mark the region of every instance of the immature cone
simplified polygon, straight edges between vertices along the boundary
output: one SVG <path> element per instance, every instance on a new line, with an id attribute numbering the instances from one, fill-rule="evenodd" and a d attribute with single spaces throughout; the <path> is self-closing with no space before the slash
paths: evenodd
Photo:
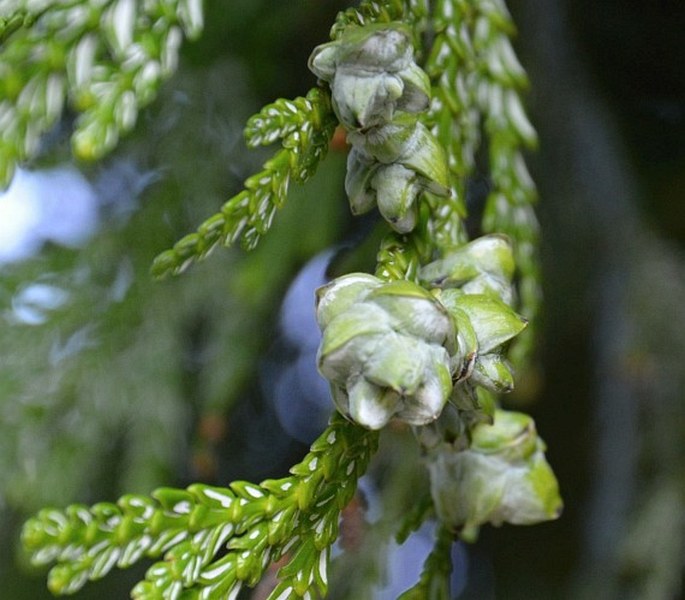
<path id="1" fill-rule="evenodd" d="M 450 358 L 447 349 L 454 349 L 454 329 L 450 317 L 432 295 L 418 285 L 405 281 L 386 283 L 370 275 L 357 273 L 344 276 L 317 290 L 317 318 L 323 334 L 318 356 L 318 369 L 331 383 L 333 398 L 339 410 L 357 423 L 371 429 L 380 429 L 394 417 L 414 425 L 428 424 L 438 417 L 451 392 Z"/>
<path id="2" fill-rule="evenodd" d="M 513 297 L 512 280 L 515 270 L 513 251 L 509 238 L 501 234 L 489 234 L 476 239 L 450 252 L 440 259 L 426 265 L 420 271 L 420 280 L 428 286 L 444 288 L 458 288 L 469 294 L 491 294 L 497 296 L 508 305 L 512 304 Z"/>
<path id="3" fill-rule="evenodd" d="M 399 22 L 349 28 L 340 39 L 315 48 L 309 60 L 309 68 L 320 78 L 330 83 L 334 109 L 341 123 L 348 129 L 363 129 L 391 121 L 396 110 L 407 112 L 421 112 L 429 106 L 430 82 L 427 75 L 414 62 L 410 30 Z"/>
<path id="4" fill-rule="evenodd" d="M 444 150 L 426 127 L 414 119 L 401 116 L 393 123 L 373 128 L 364 134 L 351 132 L 348 137 L 353 146 L 348 157 L 345 185 L 353 214 L 361 214 L 370 210 L 377 204 L 381 214 L 397 232 L 406 233 L 412 230 L 416 223 L 416 200 L 421 192 L 426 191 L 446 197 L 449 193 L 447 164 Z"/>
<path id="5" fill-rule="evenodd" d="M 488 522 L 499 525 L 505 522 L 513 524 L 532 524 L 557 518 L 563 510 L 557 481 L 544 455 L 545 444 L 537 435 L 533 420 L 525 414 L 498 410 L 495 414 L 494 424 L 480 424 L 473 428 L 470 448 L 456 451 L 450 444 L 444 444 L 430 453 L 428 460 L 431 482 L 431 492 L 439 518 L 453 529 L 468 531 Z"/>
<path id="6" fill-rule="evenodd" d="M 447 160 L 443 148 L 425 126 L 418 121 L 418 113 L 428 109 L 431 88 L 429 78 L 414 61 L 411 34 L 407 27 L 399 23 L 388 23 L 349 28 L 339 40 L 317 47 L 310 56 L 309 67 L 316 75 L 330 84 L 333 107 L 340 121 L 348 131 L 348 140 L 352 147 L 349 155 L 345 185 L 353 214 L 365 213 L 377 205 L 381 214 L 397 232 L 407 233 L 415 227 L 417 219 L 417 199 L 424 190 L 443 196 L 449 195 Z"/>
<path id="7" fill-rule="evenodd" d="M 424 266 L 419 273 L 420 281 L 427 286 L 442 288 L 434 293 L 453 318 L 457 331 L 457 343 L 458 349 L 453 358 L 452 368 L 455 382 L 452 401 L 460 410 L 482 412 L 485 395 L 477 390 L 476 385 L 496 394 L 512 391 L 514 383 L 513 376 L 504 354 L 505 344 L 526 327 L 527 322 L 510 307 L 513 301 L 512 280 L 515 268 L 511 244 L 506 236 L 495 234 L 484 236 L 451 251 L 442 258 Z M 491 412 L 486 411 L 485 417 L 492 417 Z"/>

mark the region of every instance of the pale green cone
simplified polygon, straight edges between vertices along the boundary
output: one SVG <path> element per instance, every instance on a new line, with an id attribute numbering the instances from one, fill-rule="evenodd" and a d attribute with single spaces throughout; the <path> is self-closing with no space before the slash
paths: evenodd
<path id="1" fill-rule="evenodd" d="M 410 31 L 399 22 L 358 27 L 350 27 L 340 39 L 315 48 L 309 60 L 309 67 L 317 76 L 331 84 L 333 107 L 341 122 L 350 129 L 366 128 L 391 121 L 397 109 L 414 113 L 427 109 L 430 92 L 430 83 L 426 75 L 422 73 L 414 61 Z"/>
<path id="2" fill-rule="evenodd" d="M 406 154 L 409 148 L 417 146 L 419 142 L 413 138 L 417 136 L 418 121 L 417 116 L 406 113 L 396 114 L 392 122 L 386 122 L 377 126 L 369 128 L 363 131 L 349 131 L 348 140 L 354 147 L 362 148 L 367 155 L 377 162 L 388 165 L 401 160 Z"/>
<path id="3" fill-rule="evenodd" d="M 493 425 L 481 424 L 473 428 L 471 448 L 458 452 L 446 443 L 430 453 L 428 465 L 431 477 L 431 491 L 439 518 L 454 530 L 475 528 L 488 522 L 497 525 L 507 522 L 514 524 L 532 524 L 557 518 L 562 508 L 557 481 L 544 456 L 544 443 L 538 438 L 531 418 L 526 415 L 497 410 Z"/>
<path id="4" fill-rule="evenodd" d="M 348 164 L 345 187 L 353 214 L 360 214 L 370 210 L 376 202 L 380 212 L 395 230 L 401 233 L 407 233 L 415 228 L 418 210 L 417 201 L 422 191 L 426 190 L 441 196 L 449 195 L 446 157 L 442 148 L 428 130 L 408 114 L 409 120 L 405 119 L 399 124 L 395 122 L 371 129 L 363 134 L 351 132 L 348 137 L 353 146 L 348 157 Z"/>
<path id="5" fill-rule="evenodd" d="M 513 291 L 511 283 L 515 270 L 513 251 L 509 238 L 499 234 L 490 234 L 479 238 L 449 253 L 444 257 L 423 267 L 420 272 L 420 280 L 428 285 L 446 288 L 456 287 L 469 294 L 491 293 L 499 297 L 507 304 L 511 305 L 513 298 Z"/>
<path id="6" fill-rule="evenodd" d="M 360 76 L 357 67 L 353 68 L 338 69 L 331 85 L 333 103 L 340 121 L 350 127 L 363 129 L 388 122 L 393 118 L 395 108 L 404 90 L 404 84 L 398 76 L 384 73 Z"/>
<path id="7" fill-rule="evenodd" d="M 415 425 L 425 424 L 437 418 L 448 399 L 452 388 L 450 355 L 445 347 L 454 347 L 455 334 L 453 320 L 433 295 L 414 283 L 401 281 L 378 285 L 378 279 L 361 274 L 352 274 L 330 283 L 319 290 L 317 317 L 323 333 L 317 359 L 320 373 L 331 382 L 334 400 L 340 411 L 365 427 L 378 429 L 394 417 Z"/>
<path id="8" fill-rule="evenodd" d="M 347 139 L 356 147 L 362 148 L 366 154 L 381 163 L 386 164 L 398 163 L 420 176 L 422 187 L 438 195 L 445 196 L 449 194 L 449 180 L 446 156 L 444 150 L 433 134 L 413 115 L 404 113 L 397 115 L 393 121 L 363 132 L 350 132 Z"/>
<path id="9" fill-rule="evenodd" d="M 408 233 L 416 226 L 418 212 L 417 199 L 424 190 L 443 197 L 450 194 L 447 160 L 444 150 L 428 129 L 418 121 L 417 113 L 428 109 L 431 87 L 427 74 L 414 62 L 411 33 L 405 25 L 398 23 L 387 23 L 348 28 L 338 40 L 317 47 L 310 56 L 309 67 L 316 75 L 330 83 L 333 107 L 340 121 L 348 131 L 348 141 L 352 146 L 348 159 L 345 187 L 353 214 L 363 214 L 377 204 L 380 212 L 397 232 Z"/>

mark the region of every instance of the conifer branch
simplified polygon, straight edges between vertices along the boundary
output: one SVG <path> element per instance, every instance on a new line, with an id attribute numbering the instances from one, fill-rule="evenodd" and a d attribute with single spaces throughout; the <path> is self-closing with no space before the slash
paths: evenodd
<path id="1" fill-rule="evenodd" d="M 151 566 L 144 580 L 133 589 L 135 599 L 175 598 L 184 590 L 192 597 L 216 599 L 235 596 L 242 585 L 254 585 L 272 561 L 285 557 L 287 561 L 281 572 L 280 591 L 289 590 L 287 597 L 304 597 L 314 586 L 324 593 L 326 588 L 327 549 L 337 537 L 339 513 L 353 497 L 357 484 L 377 446 L 377 434 L 351 424 L 337 413 L 304 460 L 291 469 L 291 476 L 276 480 L 266 480 L 259 485 L 238 481 L 223 489 L 195 483 L 185 490 L 166 488 L 156 490 L 151 497 L 129 495 L 121 498 L 117 504 L 101 503 L 90 507 L 74 505 L 64 510 L 45 509 L 25 524 L 23 541 L 35 564 L 57 563 L 49 574 L 49 588 L 55 594 L 71 594 L 90 580 L 101 578 L 114 567 L 126 568 L 144 557 L 165 559 Z"/>
<path id="2" fill-rule="evenodd" d="M 539 241 L 539 226 L 534 207 L 537 197 L 537 190 L 527 168 L 523 151 L 537 146 L 537 135 L 526 114 L 520 93 L 528 87 L 527 77 L 514 52 L 509 37 L 515 33 L 515 27 L 505 6 L 498 2 L 483 2 L 474 35 L 474 44 L 478 50 L 482 74 L 479 93 L 479 102 L 485 116 L 485 127 L 489 142 L 489 161 L 492 189 L 487 199 L 482 224 L 483 230 L 488 233 L 497 232 L 509 235 L 514 242 L 514 253 L 519 275 L 518 287 L 520 311 L 529 321 L 529 327 L 514 343 L 509 354 L 513 363 L 520 367 L 530 360 L 537 328 L 542 297 L 538 251 Z"/>
<path id="3" fill-rule="evenodd" d="M 397 20 L 401 20 L 405 15 L 405 3 L 401 0 L 364 0 L 356 7 L 347 9 L 338 13 L 330 34 L 332 40 L 338 39 L 349 26 L 362 26 L 372 23 L 385 23 Z"/>
<path id="4" fill-rule="evenodd" d="M 325 156 L 337 122 L 330 107 L 330 98 L 323 90 L 316 88 L 310 91 L 306 98 L 299 98 L 293 101 L 282 100 L 268 106 L 249 121 L 246 130 L 247 142 L 254 147 L 282 137 L 282 149 L 264 164 L 263 170 L 248 178 L 244 183 L 245 189 L 225 203 L 221 210 L 199 226 L 196 232 L 185 236 L 170 249 L 157 256 L 151 269 L 154 276 L 161 277 L 170 274 L 179 274 L 194 261 L 204 258 L 219 244 L 227 246 L 239 240 L 245 249 L 253 249 L 271 226 L 277 209 L 281 208 L 285 202 L 291 182 L 304 183 L 313 176 L 320 162 Z"/>
<path id="5" fill-rule="evenodd" d="M 78 113 L 72 144 L 75 155 L 84 160 L 97 160 L 115 147 L 121 135 L 131 130 L 136 123 L 138 112 L 155 98 L 161 84 L 176 70 L 179 49 L 183 36 L 193 40 L 200 34 L 203 24 L 201 0 L 154 1 L 111 0 L 95 3 L 84 0 L 73 0 L 66 2 L 43 3 L 18 2 L 0 22 L 0 40 L 2 55 L 0 62 L 0 128 L 4 132 L 0 144 L 0 188 L 9 183 L 17 163 L 34 157 L 40 152 L 41 136 L 57 123 L 67 103 Z"/>
<path id="6" fill-rule="evenodd" d="M 433 97 L 428 119 L 436 135 L 447 151 L 449 169 L 452 176 L 453 208 L 439 207 L 437 214 L 465 216 L 466 183 L 476 170 L 476 153 L 483 142 L 481 131 L 483 125 L 489 154 L 489 172 L 492 188 L 486 202 L 482 225 L 483 233 L 499 232 L 509 235 L 514 243 L 514 252 L 519 272 L 518 286 L 520 310 L 531 324 L 512 346 L 510 357 L 516 365 L 523 366 L 529 358 L 541 301 L 539 263 L 537 255 L 539 229 L 533 206 L 537 198 L 534 184 L 528 172 L 522 151 L 536 145 L 536 134 L 525 113 L 520 95 L 528 84 L 526 75 L 514 53 L 509 37 L 516 31 L 504 3 L 485 0 L 471 3 L 458 0 L 439 0 L 434 8 L 433 23 L 435 39 L 424 66 L 433 83 Z M 463 232 L 457 226 L 451 236 L 440 236 L 441 227 L 435 228 L 438 247 L 456 247 L 464 242 Z"/>

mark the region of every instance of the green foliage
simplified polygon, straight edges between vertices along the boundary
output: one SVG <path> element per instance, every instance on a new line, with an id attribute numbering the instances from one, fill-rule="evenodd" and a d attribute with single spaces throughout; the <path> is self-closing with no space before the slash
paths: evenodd
<path id="1" fill-rule="evenodd" d="M 380 1 L 376 0 L 363 0 L 358 7 L 348 9 L 339 13 L 331 30 L 330 36 L 332 40 L 337 40 L 349 27 L 362 26 L 372 23 L 386 23 L 401 20 L 407 16 L 405 9 L 405 3 L 401 0 Z"/>
<path id="2" fill-rule="evenodd" d="M 132 0 L 105 0 L 97 2 L 78 0 L 58 2 L 17 0 L 3 3 L 0 21 L 0 128 L 4 132 L 0 144 L 0 187 L 9 184 L 16 163 L 35 157 L 39 153 L 41 136 L 57 123 L 66 103 L 79 114 L 72 137 L 73 150 L 77 157 L 88 160 L 100 158 L 115 147 L 121 134 L 130 131 L 136 123 L 138 111 L 154 99 L 162 82 L 176 70 L 179 48 L 183 35 L 193 39 L 200 34 L 203 24 L 201 0 L 150 0 L 143 2 Z"/>
<path id="3" fill-rule="evenodd" d="M 271 226 L 277 209 L 281 208 L 286 199 L 291 181 L 303 184 L 313 176 L 319 163 L 325 156 L 335 125 L 327 93 L 314 88 L 306 98 L 299 98 L 293 101 L 281 101 L 266 107 L 249 121 L 245 134 L 249 144 L 255 146 L 282 138 L 282 149 L 272 158 L 266 162 L 262 171 L 245 180 L 245 189 L 225 203 L 220 212 L 210 217 L 198 228 L 197 232 L 186 236 L 174 245 L 173 249 L 164 252 L 155 259 L 152 269 L 154 275 L 161 276 L 171 273 L 179 274 L 195 260 L 203 258 L 219 244 L 229 245 L 241 238 L 244 249 L 253 249 Z"/>
<path id="4" fill-rule="evenodd" d="M 307 597 L 314 588 L 325 594 L 327 584 L 328 548 L 337 537 L 339 513 L 348 504 L 355 492 L 357 479 L 364 473 L 377 444 L 377 435 L 357 427 L 337 416 L 316 442 L 302 462 L 291 468 L 292 476 L 276 480 L 267 480 L 258 485 L 236 481 L 228 489 L 195 484 L 186 490 L 158 489 L 151 497 L 126 495 L 117 504 L 101 503 L 90 507 L 73 505 L 65 511 L 44 510 L 26 524 L 23 535 L 24 544 L 34 555 L 34 561 L 41 564 L 58 563 L 50 572 L 49 587 L 55 594 L 71 593 L 83 586 L 87 580 L 100 578 L 115 566 L 127 567 L 144 555 L 155 559 L 165 553 L 165 560 L 150 567 L 146 579 L 134 588 L 132 596 L 140 600 L 179 597 L 183 589 L 183 598 L 234 598 L 243 584 L 255 585 L 270 562 L 286 556 L 286 563 L 280 571 L 281 581 L 269 598 Z M 221 556 L 220 551 L 226 543 L 229 551 Z"/>
<path id="5" fill-rule="evenodd" d="M 434 83 L 431 116 L 438 137 L 447 149 L 455 196 L 464 202 L 468 178 L 478 173 L 477 154 L 484 138 L 487 144 L 489 163 L 486 168 L 492 182 L 481 225 L 484 233 L 498 232 L 508 234 L 514 242 L 514 251 L 519 274 L 520 311 L 530 322 L 528 329 L 516 341 L 510 355 L 516 366 L 523 367 L 530 360 L 541 300 L 537 251 L 538 225 L 533 209 L 536 198 L 535 186 L 527 170 L 522 150 L 536 145 L 536 134 L 525 114 L 520 94 L 527 86 L 527 77 L 516 57 L 509 38 L 514 34 L 515 28 L 504 3 L 500 1 L 480 0 L 476 2 L 441 0 L 435 6 L 434 25 L 436 36 L 424 67 Z"/>
<path id="6" fill-rule="evenodd" d="M 526 416 L 524 428 L 509 427 L 506 413 L 496 410 L 495 394 L 514 387 L 508 356 L 524 367 L 530 341 L 508 355 L 508 344 L 527 324 L 514 310 L 532 319 L 538 311 L 537 226 L 531 207 L 535 194 L 520 151 L 536 141 L 518 96 L 526 81 L 508 40 L 514 28 L 501 1 L 440 0 L 430 12 L 425 1 L 367 1 L 339 14 L 331 33 L 332 42 L 316 48 L 309 65 L 323 81 L 305 97 L 273 102 L 248 121 L 244 134 L 251 148 L 280 141 L 281 148 L 219 211 L 155 259 L 152 270 L 155 276 L 180 273 L 219 246 L 238 242 L 251 251 L 270 228 L 293 183 L 307 183 L 321 165 L 338 122 L 345 128 L 351 145 L 346 185 L 353 213 L 364 212 L 376 204 L 390 226 L 377 254 L 376 277 L 364 274 L 341 277 L 319 292 L 318 317 L 324 337 L 319 353 L 319 369 L 331 380 L 334 399 L 352 423 L 337 415 L 289 477 L 255 484 L 238 481 L 223 489 L 195 483 L 185 490 L 162 488 L 150 496 L 125 496 L 117 503 L 44 510 L 26 524 L 22 540 L 37 564 L 55 563 L 48 581 L 53 593 L 70 593 L 115 567 L 127 567 L 144 556 L 158 560 L 132 592 L 137 599 L 235 598 L 243 585 L 255 586 L 271 562 L 284 560 L 271 600 L 326 595 L 329 549 L 337 537 L 341 510 L 349 503 L 377 445 L 377 434 L 357 425 L 379 429 L 396 414 L 412 425 L 420 446 L 430 454 L 431 503 L 442 525 L 419 582 L 402 598 L 444 598 L 448 594 L 449 548 L 455 536 L 472 539 L 482 523 L 530 523 L 557 517 L 560 504 L 556 482 L 543 454 L 544 446 Z M 86 112 L 77 126 L 73 143 L 78 154 L 94 158 L 116 143 L 119 131 L 132 127 L 137 108 L 150 100 L 154 86 L 135 88 L 147 66 L 127 59 L 127 48 L 136 46 L 150 15 L 131 16 L 131 0 L 118 0 L 95 19 L 111 68 L 102 70 L 102 117 L 80 96 L 74 96 Z M 151 33 L 163 73 L 172 71 L 179 21 L 190 35 L 196 32 L 197 5 L 149 3 L 163 11 Z M 480 230 L 508 234 L 510 238 L 485 236 L 469 243 L 464 225 L 467 182 L 481 169 L 490 174 L 492 186 Z M 45 30 L 10 20 L 4 25 L 9 38 L 24 30 L 40 37 Z M 489 165 L 478 165 L 477 154 L 483 140 L 488 140 Z M 373 288 L 351 293 L 349 282 L 361 278 Z M 408 526 L 415 527 L 432 512 L 423 505 Z M 62 107 L 52 104 L 42 130 L 55 120 Z M 266 274 L 259 270 L 255 287 L 262 288 Z M 487 448 L 472 444 L 486 438 Z M 490 480 L 487 467 L 499 475 Z"/>

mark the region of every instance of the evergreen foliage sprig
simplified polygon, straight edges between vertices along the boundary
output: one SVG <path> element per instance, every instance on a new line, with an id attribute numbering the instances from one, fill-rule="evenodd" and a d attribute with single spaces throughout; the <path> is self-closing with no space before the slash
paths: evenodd
<path id="1" fill-rule="evenodd" d="M 386 23 L 402 19 L 406 16 L 405 7 L 406 3 L 402 0 L 391 0 L 387 1 L 377 0 L 362 0 L 357 7 L 349 8 L 338 13 L 334 24 L 331 29 L 330 35 L 331 39 L 335 40 L 339 39 L 346 29 L 352 26 L 362 26 L 372 23 Z"/>
<path id="2" fill-rule="evenodd" d="M 121 135 L 131 130 L 135 124 L 139 110 L 155 98 L 160 86 L 176 69 L 180 44 L 184 35 L 192 40 L 199 35 L 203 26 L 202 0 L 104 0 L 100 2 L 73 0 L 58 2 L 17 0 L 3 3 L 0 24 L 0 128 L 4 132 L 0 142 L 0 188 L 9 183 L 17 163 L 34 157 L 40 152 L 41 136 L 57 123 L 67 103 L 78 115 L 72 137 L 73 150 L 77 157 L 87 160 L 100 158 L 115 147 Z"/>
<path id="3" fill-rule="evenodd" d="M 526 114 L 520 93 L 528 87 L 528 79 L 514 52 L 509 38 L 515 31 L 515 27 L 505 6 L 499 2 L 484 2 L 474 25 L 473 42 L 480 58 L 482 76 L 479 92 L 479 100 L 485 116 L 485 128 L 489 141 L 489 166 L 492 188 L 486 203 L 482 224 L 484 233 L 499 232 L 509 235 L 514 242 L 514 252 L 519 274 L 518 290 L 521 311 L 529 320 L 529 327 L 517 340 L 510 352 L 510 359 L 518 366 L 524 366 L 531 357 L 542 298 L 538 252 L 539 226 L 534 207 L 537 197 L 537 190 L 527 168 L 523 151 L 537 146 L 537 135 Z"/>
<path id="4" fill-rule="evenodd" d="M 536 190 L 526 166 L 523 150 L 536 146 L 537 136 L 526 115 L 520 95 L 528 86 L 527 77 L 514 52 L 510 38 L 516 31 L 504 2 L 487 0 L 472 2 L 442 0 L 437 2 L 434 11 L 435 38 L 425 68 L 434 83 L 430 120 L 438 137 L 446 148 L 455 196 L 465 202 L 467 180 L 476 174 L 478 149 L 486 141 L 489 160 L 488 170 L 491 187 L 485 206 L 481 228 L 484 233 L 506 233 L 513 240 L 518 272 L 519 309 L 529 321 L 529 327 L 515 340 L 509 356 L 518 367 L 525 366 L 531 355 L 541 300 L 539 262 L 537 254 L 539 227 L 533 206 L 537 198 Z"/>
<path id="5" fill-rule="evenodd" d="M 183 598 L 234 598 L 243 584 L 254 585 L 271 562 L 284 558 L 279 584 L 270 598 L 311 597 L 314 588 L 325 594 L 327 583 L 328 548 L 337 538 L 339 515 L 355 493 L 358 478 L 365 472 L 369 461 L 377 446 L 377 434 L 355 426 L 338 415 L 313 445 L 309 454 L 291 469 L 291 476 L 255 484 L 237 481 L 224 488 L 195 484 L 184 490 L 166 488 L 157 490 L 151 497 L 129 495 L 121 498 L 117 504 L 99 503 L 90 508 L 76 504 L 63 511 L 45 509 L 24 525 L 23 540 L 37 564 L 58 563 L 50 572 L 49 587 L 56 594 L 73 593 L 91 579 L 101 578 L 115 566 L 126 568 L 143 557 L 165 559 L 149 567 L 145 580 L 134 588 L 133 597 L 140 600 Z"/>
<path id="6" fill-rule="evenodd" d="M 240 239 L 245 249 L 253 249 L 272 224 L 276 212 L 286 200 L 291 181 L 302 184 L 312 177 L 318 165 L 325 155 L 336 125 L 328 94 L 323 90 L 316 88 L 310 91 L 306 97 L 293 100 L 283 100 L 267 106 L 249 121 L 246 130 L 247 143 L 252 146 L 271 143 L 277 139 L 282 138 L 282 149 L 264 164 L 263 170 L 248 178 L 244 183 L 245 189 L 224 204 L 220 212 L 210 217 L 198 227 L 197 231 L 182 238 L 170 249 L 157 256 L 152 267 L 152 273 L 159 277 L 171 273 L 178 274 L 194 261 L 204 257 L 219 244 L 230 245 Z"/>

